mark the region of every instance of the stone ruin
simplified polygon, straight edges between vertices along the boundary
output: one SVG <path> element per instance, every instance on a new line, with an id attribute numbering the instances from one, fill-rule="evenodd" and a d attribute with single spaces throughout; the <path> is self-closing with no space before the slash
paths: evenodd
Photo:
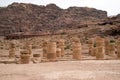
<path id="1" fill-rule="evenodd" d="M 120 38 L 117 42 L 117 46 L 116 44 L 117 50 L 117 55 L 119 59 L 120 57 Z"/>
<path id="2" fill-rule="evenodd" d="M 14 58 L 15 56 L 16 47 L 15 49 L 15 43 L 11 42 L 9 48 L 9 58 Z"/>
<path id="3" fill-rule="evenodd" d="M 97 59 L 104 59 L 105 51 L 105 43 L 104 39 L 98 36 L 96 37 L 95 38 L 96 51 L 96 54 L 95 55 Z"/>
<path id="4" fill-rule="evenodd" d="M 20 54 L 20 63 L 22 64 L 26 64 L 30 63 L 30 56 L 31 58 L 29 51 L 21 51 Z"/>
<path id="5" fill-rule="evenodd" d="M 52 41 L 50 41 L 47 46 L 47 59 L 51 61 L 55 61 L 57 56 L 56 55 L 57 47 L 56 42 Z"/>
<path id="6" fill-rule="evenodd" d="M 81 44 L 79 38 L 75 38 L 73 39 L 72 48 L 72 53 L 73 59 L 79 60 L 80 58 L 81 60 Z"/>
<path id="7" fill-rule="evenodd" d="M 61 39 L 58 41 L 58 48 L 61 49 L 61 56 L 64 56 L 65 55 L 64 51 L 65 45 L 65 40 Z"/>
<path id="8" fill-rule="evenodd" d="M 69 56 L 65 49 L 66 45 L 65 41 L 66 40 L 62 39 L 55 41 L 54 40 L 48 41 L 44 41 L 42 47 L 41 51 L 39 51 L 36 53 L 32 47 L 32 45 L 28 42 L 27 41 L 24 45 L 24 49 L 21 49 L 19 52 L 19 56 L 18 54 L 16 58 L 16 54 L 16 43 L 15 45 L 14 41 L 9 44 L 9 56 L 8 54 L 9 59 L 13 59 L 16 60 L 17 59 L 17 60 L 18 61 L 15 61 L 16 63 L 25 64 L 29 64 L 31 62 L 35 63 L 46 62 L 58 61 L 71 60 L 83 60 L 87 59 L 92 60 L 92 59 L 99 60 L 116 59 L 120 59 L 120 39 L 119 39 L 116 41 L 112 41 L 108 39 L 100 37 L 101 36 L 96 36 L 95 38 L 91 38 L 89 39 L 87 44 L 88 50 L 87 54 L 90 54 L 87 56 L 82 52 L 83 50 L 83 46 L 79 38 L 73 38 L 72 42 L 71 43 L 71 48 L 68 50 L 70 51 Z M 18 59 L 17 58 L 20 58 Z"/>

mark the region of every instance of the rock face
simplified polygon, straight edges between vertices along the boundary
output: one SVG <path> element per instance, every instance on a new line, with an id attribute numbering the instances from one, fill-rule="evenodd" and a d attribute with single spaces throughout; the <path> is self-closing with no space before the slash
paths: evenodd
<path id="1" fill-rule="evenodd" d="M 120 34 L 120 14 L 119 14 L 115 16 L 107 19 L 101 24 L 107 25 L 106 24 L 112 25 L 112 27 L 108 30 L 107 30 L 105 34 L 111 35 L 114 36 L 119 36 Z"/>
<path id="2" fill-rule="evenodd" d="M 98 10 L 93 8 L 81 7 L 71 7 L 67 9 L 62 9 L 58 7 L 54 4 L 49 4 L 46 6 L 40 6 L 31 4 L 17 3 L 13 3 L 7 7 L 1 8 L 0 9 L 0 35 L 3 36 L 10 34 L 19 33 L 28 32 L 30 33 L 51 31 L 51 32 L 62 29 L 67 28 L 75 28 L 81 25 L 81 24 L 85 24 L 83 22 L 91 20 L 97 20 L 107 18 L 107 12 L 105 11 Z"/>

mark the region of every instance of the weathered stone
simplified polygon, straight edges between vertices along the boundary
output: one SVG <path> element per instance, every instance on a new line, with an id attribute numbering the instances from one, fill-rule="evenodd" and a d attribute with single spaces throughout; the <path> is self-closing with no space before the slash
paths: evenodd
<path id="1" fill-rule="evenodd" d="M 25 50 L 26 50 L 30 53 L 28 54 L 32 54 L 32 45 L 28 42 L 26 42 L 25 46 Z"/>
<path id="2" fill-rule="evenodd" d="M 100 46 L 101 47 L 96 47 L 96 59 L 104 59 L 105 51 L 104 47 Z"/>
<path id="3" fill-rule="evenodd" d="M 62 49 L 61 50 L 61 55 L 62 57 L 66 54 L 64 52 L 65 44 L 65 40 L 61 39 L 58 41 L 58 48 Z"/>
<path id="4" fill-rule="evenodd" d="M 10 48 L 9 51 L 9 58 L 14 58 L 15 56 L 16 49 L 14 48 Z"/>
<path id="5" fill-rule="evenodd" d="M 101 19 L 103 19 L 107 17 L 107 13 L 106 11 L 98 10 L 93 8 L 79 7 L 71 7 L 67 9 L 61 9 L 54 4 L 49 4 L 46 6 L 40 6 L 32 4 L 18 3 L 13 3 L 7 7 L 1 8 L 0 11 L 0 35 L 8 35 L 15 33 L 24 32 L 23 35 L 27 32 L 28 32 L 27 36 L 28 34 L 32 34 L 32 32 L 38 32 L 38 33 L 42 31 L 46 32 L 46 30 L 50 30 L 50 31 L 62 29 L 67 28 L 67 29 L 71 28 L 67 26 L 72 26 L 72 28 L 79 27 L 77 26 L 85 25 L 80 23 L 80 22 L 88 20 Z M 18 36 L 18 38 L 21 38 L 23 36 Z"/>
<path id="6" fill-rule="evenodd" d="M 105 46 L 105 42 L 104 38 L 102 38 L 98 36 L 95 38 L 95 42 L 96 46 Z"/>
<path id="7" fill-rule="evenodd" d="M 105 39 L 105 54 L 109 54 L 109 46 L 110 42 L 109 39 Z"/>
<path id="8" fill-rule="evenodd" d="M 94 38 L 90 38 L 88 42 L 89 52 L 90 55 L 93 56 L 94 56 Z"/>
<path id="9" fill-rule="evenodd" d="M 40 63 L 41 62 L 41 58 L 40 54 L 33 54 L 33 60 L 32 58 L 33 63 Z"/>
<path id="10" fill-rule="evenodd" d="M 44 42 L 43 43 L 43 47 L 42 45 L 43 49 L 43 57 L 47 57 L 47 48 L 48 42 L 46 41 Z"/>
<path id="11" fill-rule="evenodd" d="M 79 60 L 80 58 L 81 60 L 81 42 L 80 44 L 77 40 L 77 43 L 76 41 L 72 43 L 72 51 L 73 59 Z"/>
<path id="12" fill-rule="evenodd" d="M 50 60 L 56 60 L 56 51 L 57 45 L 56 47 L 56 42 L 50 42 L 48 43 L 47 52 L 47 59 Z"/>
<path id="13" fill-rule="evenodd" d="M 61 54 L 62 52 L 60 48 L 57 48 L 56 55 L 57 57 L 61 57 Z"/>
<path id="14" fill-rule="evenodd" d="M 110 43 L 109 46 L 109 51 L 108 55 L 115 57 L 116 56 L 115 51 L 115 43 Z"/>
<path id="15" fill-rule="evenodd" d="M 29 64 L 30 60 L 30 55 L 28 51 L 21 51 L 20 54 L 21 60 L 20 58 L 20 63 L 23 64 Z"/>
<path id="16" fill-rule="evenodd" d="M 104 38 L 99 37 L 101 36 L 96 36 L 95 39 L 95 47 L 96 45 L 95 50 L 96 59 L 104 59 L 105 51 L 105 42 Z"/>
<path id="17" fill-rule="evenodd" d="M 120 38 L 117 42 L 117 57 L 120 58 Z"/>
<path id="18" fill-rule="evenodd" d="M 15 43 L 13 42 L 10 43 L 9 52 L 9 58 L 14 58 L 15 56 L 16 48 L 15 47 Z"/>

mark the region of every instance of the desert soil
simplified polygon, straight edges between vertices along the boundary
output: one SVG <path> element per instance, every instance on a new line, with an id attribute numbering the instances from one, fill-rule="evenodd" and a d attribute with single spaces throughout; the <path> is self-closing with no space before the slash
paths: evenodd
<path id="1" fill-rule="evenodd" d="M 0 64 L 0 80 L 119 80 L 120 78 L 120 60 L 84 60 L 82 61 L 64 61 L 54 62 L 50 62 L 35 64 L 4 64 Z"/>

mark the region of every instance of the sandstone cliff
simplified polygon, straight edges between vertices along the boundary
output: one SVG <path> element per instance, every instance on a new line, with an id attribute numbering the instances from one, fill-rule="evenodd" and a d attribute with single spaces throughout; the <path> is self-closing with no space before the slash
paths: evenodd
<path id="1" fill-rule="evenodd" d="M 8 6 L 3 8 L 1 6 L 0 11 L 0 35 L 5 35 L 17 33 L 22 33 L 26 32 L 31 33 L 48 32 L 46 31 L 53 32 L 62 29 L 67 28 L 65 29 L 75 28 L 84 27 L 83 25 L 87 24 L 88 21 L 94 21 L 103 19 L 107 18 L 107 13 L 106 11 L 98 10 L 93 8 L 81 7 L 71 7 L 67 9 L 62 9 L 57 6 L 54 4 L 49 4 L 46 6 L 40 6 L 32 4 L 18 3 L 12 3 L 12 4 Z"/>

